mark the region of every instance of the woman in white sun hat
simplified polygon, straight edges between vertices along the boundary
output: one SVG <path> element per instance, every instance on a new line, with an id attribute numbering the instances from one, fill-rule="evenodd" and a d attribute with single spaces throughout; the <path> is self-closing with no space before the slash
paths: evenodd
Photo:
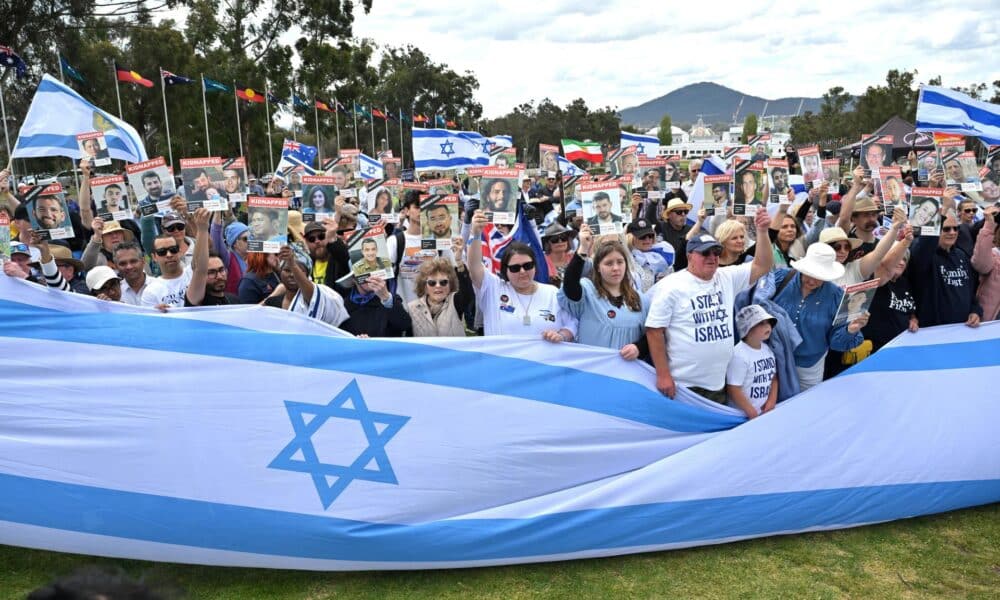
<path id="1" fill-rule="evenodd" d="M 791 262 L 791 269 L 779 269 L 775 271 L 775 280 L 778 292 L 773 300 L 785 310 L 794 323 L 803 340 L 793 353 L 802 391 L 819 383 L 823 378 L 825 356 L 830 349 L 843 352 L 862 344 L 863 337 L 860 332 L 868 320 L 868 313 L 847 324 L 833 328 L 832 324 L 844 292 L 834 281 L 841 278 L 845 271 L 844 265 L 837 261 L 837 252 L 829 245 L 822 242 L 810 245 L 804 258 Z"/>

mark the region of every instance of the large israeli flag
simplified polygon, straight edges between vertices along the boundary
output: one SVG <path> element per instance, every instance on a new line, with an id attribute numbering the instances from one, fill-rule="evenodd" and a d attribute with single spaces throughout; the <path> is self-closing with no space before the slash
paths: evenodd
<path id="1" fill-rule="evenodd" d="M 494 147 L 512 147 L 513 142 L 511 136 L 503 135 L 488 137 L 476 132 L 454 131 L 443 129 L 413 129 L 413 140 L 414 167 L 417 171 L 433 169 L 455 169 L 489 165 L 489 151 Z"/>
<path id="2" fill-rule="evenodd" d="M 647 135 L 620 131 L 620 147 L 625 148 L 631 146 L 637 146 L 637 154 L 650 158 L 657 158 L 659 154 L 660 146 L 659 138 L 654 135 Z"/>
<path id="3" fill-rule="evenodd" d="M 579 167 L 561 155 L 557 155 L 556 160 L 559 167 L 564 177 L 581 176 L 587 174 L 587 171 Z"/>
<path id="4" fill-rule="evenodd" d="M 978 137 L 987 145 L 1000 145 L 1000 105 L 976 100 L 966 94 L 938 86 L 922 86 L 919 93 L 916 115 L 915 131 L 923 131 L 947 133 Z"/>
<path id="5" fill-rule="evenodd" d="M 518 338 L 354 339 L 307 317 L 258 306 L 177 310 L 167 314 L 60 292 L 0 276 L 0 318 L 5 324 L 0 362 L 0 544 L 158 561 L 322 570 L 443 568 L 584 558 L 710 544 L 768 535 L 848 527 L 1000 501 L 1000 464 L 996 433 L 1000 405 L 988 391 L 1000 375 L 1000 326 L 936 328 L 906 335 L 856 367 L 748 423 L 732 410 L 692 398 L 670 401 L 654 391 L 654 374 L 644 365 L 624 362 L 611 350 Z"/>
<path id="6" fill-rule="evenodd" d="M 22 125 L 12 153 L 14 158 L 62 156 L 77 160 L 82 157 L 76 138 L 77 134 L 95 131 L 103 131 L 108 145 L 109 155 L 113 158 L 133 163 L 148 160 L 143 140 L 131 125 L 93 105 L 72 89 L 46 73 L 42 78 Z"/>
<path id="7" fill-rule="evenodd" d="M 359 153 L 359 164 L 361 177 L 366 180 L 382 179 L 384 176 L 384 167 L 382 162 L 363 153 Z"/>

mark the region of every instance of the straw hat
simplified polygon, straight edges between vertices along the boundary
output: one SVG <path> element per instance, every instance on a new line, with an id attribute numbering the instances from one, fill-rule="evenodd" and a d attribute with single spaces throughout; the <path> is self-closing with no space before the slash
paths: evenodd
<path id="1" fill-rule="evenodd" d="M 836 242 L 845 241 L 849 242 L 852 250 L 856 249 L 862 244 L 862 240 L 855 238 L 849 238 L 842 228 L 838 227 L 830 227 L 825 229 L 820 233 L 819 242 L 825 244 L 831 244 Z"/>
<path id="2" fill-rule="evenodd" d="M 836 280 L 843 276 L 846 268 L 836 260 L 836 251 L 826 243 L 816 243 L 809 246 L 805 257 L 791 262 L 791 267 L 803 274 L 825 282 Z"/>

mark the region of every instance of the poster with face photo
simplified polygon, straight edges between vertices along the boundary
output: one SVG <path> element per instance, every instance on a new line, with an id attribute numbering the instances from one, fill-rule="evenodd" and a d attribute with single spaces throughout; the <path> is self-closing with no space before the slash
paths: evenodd
<path id="1" fill-rule="evenodd" d="M 386 157 L 382 158 L 383 168 L 383 178 L 387 180 L 400 179 L 402 171 L 402 158 Z"/>
<path id="2" fill-rule="evenodd" d="M 0 265 L 10 260 L 11 256 L 10 251 L 10 242 L 11 238 L 10 229 L 10 217 L 6 211 L 0 211 Z"/>
<path id="3" fill-rule="evenodd" d="M 346 241 L 348 248 L 351 273 L 356 283 L 361 284 L 373 275 L 377 275 L 386 280 L 394 277 L 392 265 L 390 261 L 383 224 L 379 223 L 367 228 L 355 231 Z"/>
<path id="4" fill-rule="evenodd" d="M 989 146 L 987 153 L 984 168 L 981 172 L 981 178 L 991 180 L 995 183 L 1000 183 L 1000 146 Z"/>
<path id="5" fill-rule="evenodd" d="M 266 197 L 250 196 L 247 203 L 249 222 L 248 248 L 250 252 L 278 253 L 281 247 L 287 244 L 288 214 L 288 199 L 281 197 Z"/>
<path id="6" fill-rule="evenodd" d="M 802 148 L 798 151 L 800 164 L 802 169 L 804 183 L 807 190 L 817 187 L 823 182 L 823 174 L 819 147 L 815 145 Z"/>
<path id="7" fill-rule="evenodd" d="M 913 187 L 911 191 L 909 222 L 912 227 L 920 231 L 920 235 L 939 236 L 941 228 L 942 218 L 940 212 L 944 188 L 927 188 Z"/>
<path id="8" fill-rule="evenodd" d="M 246 202 L 247 188 L 247 177 L 244 157 L 223 159 L 222 166 L 223 183 L 224 187 L 223 191 L 230 205 Z"/>
<path id="9" fill-rule="evenodd" d="M 748 139 L 748 145 L 751 149 L 751 160 L 756 161 L 767 161 L 770 156 L 769 144 L 772 137 L 770 133 L 766 133 L 753 136 Z"/>
<path id="10" fill-rule="evenodd" d="M 618 177 L 626 176 L 634 178 L 639 171 L 639 157 L 635 146 L 629 146 L 629 147 L 617 149 L 609 153 L 607 160 L 610 170 L 611 175 Z"/>
<path id="11" fill-rule="evenodd" d="M 768 159 L 765 164 L 768 182 L 768 203 L 779 203 L 786 200 L 789 189 L 789 183 L 788 164 L 786 159 Z"/>
<path id="12" fill-rule="evenodd" d="M 326 217 L 332 218 L 335 211 L 334 203 L 337 193 L 334 177 L 328 176 L 311 176 L 307 175 L 302 177 L 303 192 L 301 210 L 304 222 L 322 221 Z"/>
<path id="13" fill-rule="evenodd" d="M 976 164 L 974 153 L 954 150 L 942 155 L 942 162 L 944 167 L 946 186 L 958 189 L 963 192 L 978 192 L 982 190 L 982 183 L 979 177 L 979 170 Z"/>
<path id="14" fill-rule="evenodd" d="M 400 184 L 399 180 L 387 180 L 381 179 L 367 182 L 364 205 L 362 209 L 367 216 L 370 224 L 381 223 L 398 223 L 398 215 L 394 209 L 398 202 Z"/>
<path id="15" fill-rule="evenodd" d="M 632 194 L 634 181 L 633 178 L 626 176 L 616 178 L 619 190 L 619 197 L 621 201 L 621 213 L 623 220 L 626 224 L 632 222 L 633 218 L 633 211 Z"/>
<path id="16" fill-rule="evenodd" d="M 640 156 L 638 162 L 640 181 L 639 187 L 643 188 L 642 192 L 647 189 L 664 191 L 667 173 L 667 158 L 647 158 Z"/>
<path id="17" fill-rule="evenodd" d="M 448 178 L 440 178 L 423 181 L 423 182 L 427 187 L 429 194 L 456 194 L 457 190 L 454 181 Z"/>
<path id="18" fill-rule="evenodd" d="M 480 208 L 484 211 L 489 222 L 496 224 L 511 225 L 515 223 L 518 197 L 518 182 L 519 172 L 515 169 L 493 167 L 482 170 L 481 178 Z"/>
<path id="19" fill-rule="evenodd" d="M 880 136 L 864 135 L 862 139 L 860 151 L 861 151 L 861 165 L 864 171 L 866 177 L 876 177 L 872 172 L 877 172 L 880 168 L 890 165 L 892 161 L 893 149 L 893 136 Z"/>
<path id="20" fill-rule="evenodd" d="M 517 150 L 513 147 L 506 148 L 500 147 L 495 147 L 490 150 L 489 165 L 504 168 L 517 169 Z"/>
<path id="21" fill-rule="evenodd" d="M 126 170 L 131 188 L 140 214 L 146 216 L 155 214 L 161 216 L 170 211 L 170 200 L 176 193 L 173 176 L 163 157 L 158 157 L 143 162 L 127 165 Z"/>
<path id="22" fill-rule="evenodd" d="M 863 316 L 867 311 L 879 286 L 880 280 L 876 279 L 845 287 L 843 296 L 832 324 L 834 328 L 851 322 Z"/>
<path id="23" fill-rule="evenodd" d="M 730 193 L 731 177 L 726 174 L 718 174 L 714 175 L 705 175 L 703 179 L 704 187 L 704 192 L 702 204 L 707 216 L 713 216 L 717 214 L 723 214 L 730 201 Z"/>
<path id="24" fill-rule="evenodd" d="M 621 199 L 621 193 L 618 181 L 613 180 L 582 182 L 577 185 L 577 190 L 581 197 L 581 201 L 584 223 L 588 225 L 595 235 L 618 234 L 624 232 Z"/>
<path id="25" fill-rule="evenodd" d="M 666 157 L 666 164 L 664 170 L 664 189 L 669 190 L 679 189 L 681 185 L 681 156 L 675 156 Z"/>
<path id="26" fill-rule="evenodd" d="M 559 170 L 557 158 L 559 154 L 559 149 L 556 145 L 543 144 L 539 144 L 539 166 L 540 176 L 546 176 L 551 172 L 553 173 Z"/>
<path id="27" fill-rule="evenodd" d="M 763 164 L 759 162 L 743 161 L 737 163 L 735 171 L 734 215 L 739 216 L 747 216 L 752 217 L 756 215 L 757 209 L 764 205 L 765 188 Z"/>
<path id="28" fill-rule="evenodd" d="M 823 170 L 823 180 L 829 184 L 828 193 L 832 194 L 839 193 L 840 179 L 840 160 L 836 158 L 831 159 L 823 159 L 821 162 Z"/>
<path id="29" fill-rule="evenodd" d="M 421 245 L 422 249 L 435 250 L 445 250 L 451 248 L 451 238 L 460 234 L 460 226 L 458 214 L 458 196 L 453 194 L 430 194 L 421 196 L 421 226 L 422 236 Z"/>
<path id="30" fill-rule="evenodd" d="M 55 183 L 45 186 L 21 186 L 18 191 L 24 199 L 27 206 L 31 227 L 41 235 L 42 239 L 51 240 L 68 239 L 74 237 L 69 211 L 65 202 L 65 195 L 60 184 Z"/>
<path id="31" fill-rule="evenodd" d="M 905 187 L 902 179 L 901 168 L 897 166 L 883 167 L 879 172 L 877 195 L 882 198 L 884 204 L 894 206 L 898 204 L 902 204 L 906 202 L 906 196 Z M 886 209 L 886 213 L 891 212 Z"/>
<path id="32" fill-rule="evenodd" d="M 224 194 L 225 184 L 222 169 L 223 160 L 219 157 L 208 157 L 204 158 L 184 158 L 180 159 L 181 174 L 185 189 L 185 198 L 189 213 L 199 208 L 205 208 L 210 211 L 221 211 L 228 208 L 228 201 Z"/>
<path id="33" fill-rule="evenodd" d="M 112 164 L 107 145 L 107 141 L 104 133 L 99 131 L 79 134 L 76 137 L 79 148 L 81 159 L 86 158 L 90 158 L 92 166 L 106 166 Z"/>
<path id="34" fill-rule="evenodd" d="M 130 206 L 127 192 L 123 177 L 119 175 L 100 177 L 90 179 L 91 196 L 97 208 L 97 216 L 106 222 L 113 221 L 119 221 L 133 218 L 132 210 Z"/>
<path id="35" fill-rule="evenodd" d="M 943 170 L 943 166 L 939 161 L 938 153 L 933 150 L 925 150 L 917 153 L 917 178 L 920 183 L 927 184 L 930 178 L 930 174 L 936 169 Z"/>

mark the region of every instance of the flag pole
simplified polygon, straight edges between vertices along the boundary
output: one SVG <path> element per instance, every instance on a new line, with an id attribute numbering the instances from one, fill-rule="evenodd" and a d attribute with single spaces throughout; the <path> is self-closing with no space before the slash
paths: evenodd
<path id="1" fill-rule="evenodd" d="M 358 137 L 357 120 L 357 103 L 352 101 L 352 108 L 354 131 L 354 142 L 356 147 L 360 148 L 360 145 Z"/>
<path id="2" fill-rule="evenodd" d="M 0 116 L 3 120 L 3 125 L 6 148 L 7 151 L 10 174 L 11 190 L 16 190 L 14 171 L 14 162 L 11 151 L 8 128 L 4 97 L 5 93 L 3 83 L 3 77 L 0 75 Z"/>
<path id="3" fill-rule="evenodd" d="M 236 115 L 238 139 L 239 145 L 240 156 L 244 156 L 242 140 L 242 131 L 239 110 L 239 98 L 236 92 L 238 86 L 235 80 L 233 82 L 234 96 L 234 100 Z"/>
<path id="4" fill-rule="evenodd" d="M 320 139 L 320 134 L 318 116 L 318 108 L 317 101 L 314 94 L 314 113 L 316 136 L 316 146 L 318 151 L 319 159 L 319 164 L 322 165 L 323 160 L 323 156 L 321 144 Z"/>
<path id="5" fill-rule="evenodd" d="M 339 109 L 340 103 L 336 96 L 334 98 L 334 107 L 336 134 L 336 140 L 338 157 L 341 149 L 340 133 L 339 130 Z"/>
<path id="6" fill-rule="evenodd" d="M 115 84 L 116 92 L 117 103 L 119 114 L 120 119 L 124 121 L 120 94 L 119 83 L 117 74 L 118 70 L 117 63 L 113 61 L 112 68 L 113 66 Z M 60 73 L 62 77 L 62 69 L 60 64 Z"/>
<path id="7" fill-rule="evenodd" d="M 77 191 L 77 195 L 79 195 L 80 185 L 79 175 L 77 172 L 77 166 L 71 158 L 70 161 L 70 169 L 73 173 Z M 65 84 L 65 80 L 62 63 L 61 52 L 57 51 L 57 58 L 59 69 L 61 83 Z M 6 135 L 6 116 L 4 115 L 5 137 Z M 120 98 L 119 100 L 119 112 L 121 112 Z M 10 154 L 9 143 L 8 141 L 8 154 Z M 116 88 L 117 86 L 117 69 L 116 71 Z M 13 165 L 13 161 L 11 159 L 11 165 Z"/>
<path id="8" fill-rule="evenodd" d="M 207 110 L 206 87 L 203 73 L 201 73 L 202 92 L 203 100 L 203 108 L 206 142 L 206 151 L 208 156 L 211 156 L 211 151 L 209 129 L 207 114 Z"/>
<path id="9" fill-rule="evenodd" d="M 402 110 L 398 108 L 397 112 L 399 119 L 398 123 L 400 130 L 400 168 L 402 169 L 405 163 L 404 159 L 405 155 L 404 146 L 404 122 Z"/>
<path id="10" fill-rule="evenodd" d="M 377 156 L 378 152 L 375 146 L 374 135 L 374 124 L 373 105 L 369 105 L 369 111 L 368 111 L 370 123 L 370 132 L 371 136 L 372 152 L 371 156 L 373 157 Z"/>
<path id="11" fill-rule="evenodd" d="M 388 109 L 384 105 L 383 110 L 384 117 L 385 133 L 385 138 L 386 144 L 388 147 L 390 136 L 389 138 L 388 117 Z"/>
<path id="12" fill-rule="evenodd" d="M 267 80 L 265 78 L 265 99 L 266 121 L 270 171 L 274 172 L 273 153 L 273 143 L 271 129 L 271 122 L 269 110 L 269 92 Z"/>
<path id="13" fill-rule="evenodd" d="M 172 169 L 173 166 L 172 153 L 172 148 L 169 127 L 169 120 L 165 95 L 165 79 L 164 79 L 162 67 L 159 67 L 161 83 L 161 94 L 163 102 L 165 121 L 169 163 Z"/>

